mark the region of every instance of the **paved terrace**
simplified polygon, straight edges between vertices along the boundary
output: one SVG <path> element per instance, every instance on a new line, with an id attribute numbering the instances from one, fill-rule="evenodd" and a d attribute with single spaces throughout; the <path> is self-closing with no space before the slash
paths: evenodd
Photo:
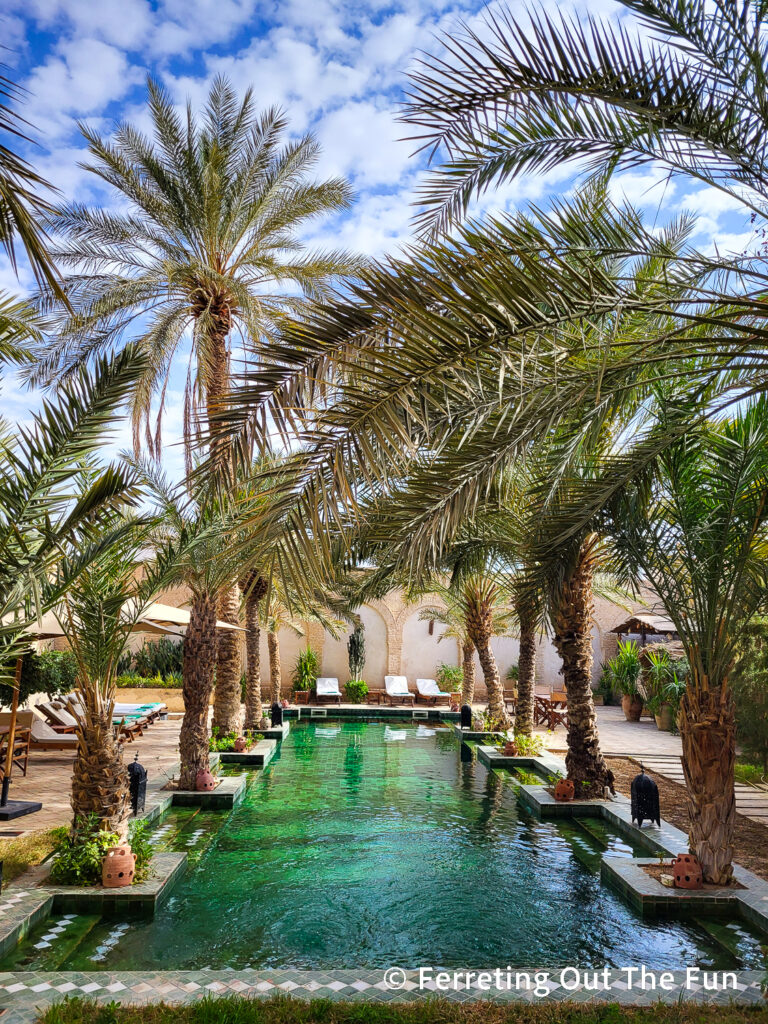
<path id="1" fill-rule="evenodd" d="M 41 812 L 0 825 L 0 836 L 14 835 L 26 830 L 46 829 L 69 823 L 71 817 L 70 790 L 73 756 L 56 752 L 32 751 L 26 778 L 15 773 L 12 786 L 12 798 L 43 802 Z M 682 747 L 679 736 L 659 731 L 652 720 L 644 719 L 638 723 L 628 723 L 619 707 L 597 707 L 596 711 L 602 751 L 608 755 L 637 758 L 649 769 L 676 782 L 684 783 L 681 762 Z M 124 747 L 125 763 L 130 763 L 136 753 L 153 780 L 162 775 L 169 777 L 174 765 L 178 763 L 178 739 L 180 715 L 156 722 L 138 739 Z M 737 811 L 768 826 L 768 788 L 736 784 Z M 546 746 L 554 752 L 562 753 L 566 750 L 565 731 L 562 727 L 547 735 L 540 727 L 536 732 L 545 735 Z M 390 709 L 342 705 L 322 705 L 330 718 L 337 711 L 366 711 L 372 716 Z M 301 706 L 301 717 L 308 717 L 311 708 Z M 417 706 L 415 710 L 424 710 L 424 705 Z"/>

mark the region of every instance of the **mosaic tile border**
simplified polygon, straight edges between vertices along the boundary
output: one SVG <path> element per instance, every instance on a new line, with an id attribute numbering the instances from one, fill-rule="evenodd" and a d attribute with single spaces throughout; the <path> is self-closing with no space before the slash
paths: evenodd
<path id="1" fill-rule="evenodd" d="M 686 971 L 647 971 L 645 976 L 627 974 L 625 969 L 604 969 L 581 971 L 568 967 L 540 971 L 519 969 L 506 974 L 506 968 L 475 972 L 485 976 L 466 983 L 464 971 L 456 987 L 440 974 L 440 968 L 427 968 L 429 975 L 420 975 L 420 971 L 394 969 L 397 973 L 390 985 L 384 971 L 356 970 L 320 971 L 270 970 L 161 972 L 21 973 L 0 973 L 0 1007 L 22 1016 L 11 1020 L 33 1020 L 37 1012 L 68 996 L 88 997 L 101 1004 L 116 1001 L 133 1006 L 164 1001 L 175 1005 L 213 996 L 235 995 L 245 998 L 266 998 L 281 994 L 304 1000 L 321 998 L 337 1001 L 410 1003 L 437 997 L 459 1002 L 491 1001 L 503 1003 L 552 1001 L 569 1002 L 610 1002 L 636 1006 L 685 1002 L 709 1005 L 763 1005 L 762 972 L 752 971 L 688 975 Z"/>
<path id="2" fill-rule="evenodd" d="M 453 723 L 452 728 L 454 733 L 457 738 L 463 741 L 471 740 L 481 743 L 487 743 L 495 738 L 504 739 L 504 733 L 500 732 L 476 731 L 462 729 L 459 724 Z"/>

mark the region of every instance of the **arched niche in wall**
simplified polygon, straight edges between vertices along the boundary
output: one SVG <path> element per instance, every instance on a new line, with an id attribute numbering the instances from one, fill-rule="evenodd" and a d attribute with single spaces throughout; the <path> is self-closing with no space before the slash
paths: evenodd
<path id="1" fill-rule="evenodd" d="M 371 689 L 382 689 L 384 685 L 384 676 L 387 672 L 387 627 L 381 614 L 368 604 L 356 609 L 365 629 L 366 658 L 363 676 Z M 346 627 L 337 640 L 326 631 L 321 662 L 323 675 L 338 678 L 342 688 L 349 678 L 349 672 L 347 642 L 352 627 Z"/>
<path id="2" fill-rule="evenodd" d="M 438 667 L 441 663 L 458 665 L 458 651 L 456 638 L 450 637 L 442 638 L 446 627 L 437 621 L 432 622 L 420 618 L 420 611 L 416 608 L 403 621 L 402 632 L 401 674 L 406 675 L 411 684 L 417 678 L 435 678 Z"/>

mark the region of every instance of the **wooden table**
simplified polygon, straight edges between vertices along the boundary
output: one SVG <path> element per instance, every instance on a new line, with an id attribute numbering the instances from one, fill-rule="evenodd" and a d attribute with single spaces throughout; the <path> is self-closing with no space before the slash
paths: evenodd
<path id="1" fill-rule="evenodd" d="M 366 699 L 366 703 L 369 705 L 381 705 L 384 701 L 386 691 L 379 689 L 374 690 L 369 690 Z"/>

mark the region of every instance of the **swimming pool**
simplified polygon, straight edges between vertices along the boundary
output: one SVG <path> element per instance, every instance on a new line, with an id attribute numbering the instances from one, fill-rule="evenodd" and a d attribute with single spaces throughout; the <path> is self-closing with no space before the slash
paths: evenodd
<path id="1" fill-rule="evenodd" d="M 155 833 L 156 849 L 187 850 L 191 861 L 187 874 L 153 920 L 121 920 L 55 915 L 0 963 L 0 969 L 72 971 L 290 967 L 304 969 L 437 965 L 448 967 L 595 967 L 643 964 L 651 968 L 763 968 L 760 939 L 739 922 L 644 922 L 599 879 L 600 856 L 645 855 L 596 818 L 541 823 L 516 804 L 513 779 L 460 756 L 460 744 L 451 731 L 423 724 L 325 720 L 295 723 L 277 758 L 263 771 L 253 773 L 244 801 L 231 813 L 179 809 L 168 813 Z"/>

